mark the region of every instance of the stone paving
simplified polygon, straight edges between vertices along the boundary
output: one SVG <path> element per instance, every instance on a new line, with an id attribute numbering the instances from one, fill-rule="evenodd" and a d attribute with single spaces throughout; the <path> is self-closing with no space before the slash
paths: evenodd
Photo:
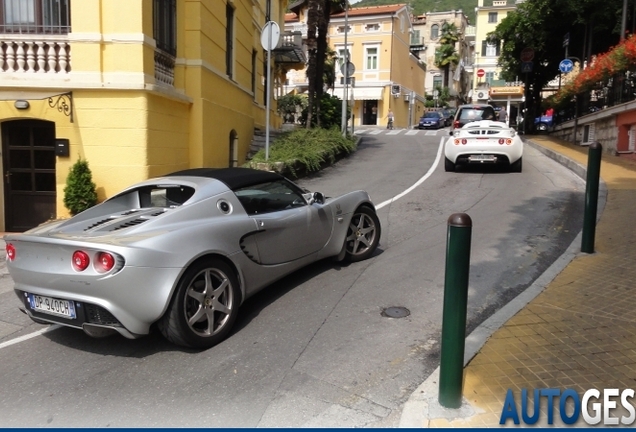
<path id="1" fill-rule="evenodd" d="M 636 388 L 636 228 L 636 163 L 603 153 L 601 176 L 607 187 L 607 201 L 596 228 L 595 253 L 577 255 L 553 281 L 539 295 L 495 332 L 465 368 L 463 395 L 473 409 L 469 417 L 445 418 L 431 416 L 423 421 L 423 427 L 498 427 L 508 389 L 513 389 L 518 412 L 521 417 L 520 392 L 525 387 L 531 396 L 534 388 L 572 388 L 581 395 L 588 389 L 616 388 L 621 390 Z M 546 136 L 530 137 L 534 144 L 586 166 L 588 149 Z M 542 414 L 536 426 L 548 426 L 545 399 L 541 406 Z M 554 426 L 564 426 L 555 403 Z M 611 416 L 622 417 L 627 411 L 612 410 Z M 533 413 L 533 397 L 529 396 L 529 414 Z M 575 426 L 586 426 L 581 415 Z M 566 406 L 566 415 L 571 415 L 573 406 Z M 510 418 L 505 426 L 516 426 Z"/>

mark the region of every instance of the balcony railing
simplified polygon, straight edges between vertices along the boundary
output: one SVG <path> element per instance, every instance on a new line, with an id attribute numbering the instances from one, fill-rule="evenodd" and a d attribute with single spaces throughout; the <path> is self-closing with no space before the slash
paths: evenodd
<path id="1" fill-rule="evenodd" d="M 157 48 L 154 55 L 155 65 L 155 80 L 159 83 L 166 84 L 172 86 L 174 82 L 175 57 Z"/>
<path id="2" fill-rule="evenodd" d="M 0 34 L 0 72 L 12 73 L 65 74 L 71 72 L 70 51 L 70 45 L 66 36 L 30 35 L 20 35 Z"/>

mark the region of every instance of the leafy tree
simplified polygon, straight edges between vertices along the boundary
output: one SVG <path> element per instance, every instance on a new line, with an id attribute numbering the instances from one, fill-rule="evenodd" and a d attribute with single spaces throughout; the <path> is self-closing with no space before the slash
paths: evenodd
<path id="1" fill-rule="evenodd" d="M 441 33 L 439 41 L 440 45 L 436 51 L 435 56 L 435 66 L 444 70 L 444 79 L 443 83 L 444 87 L 448 87 L 449 74 L 451 65 L 457 65 L 460 59 L 456 48 L 456 44 L 459 40 L 460 33 L 455 24 L 453 23 L 444 22 L 442 26 Z"/>
<path id="2" fill-rule="evenodd" d="M 302 95 L 292 94 L 288 94 L 278 98 L 277 103 L 277 109 L 279 114 L 283 117 L 285 121 L 296 120 L 296 115 L 301 113 L 307 106 L 307 97 Z"/>
<path id="3" fill-rule="evenodd" d="M 325 129 L 330 129 L 333 127 L 340 127 L 342 115 L 342 100 L 339 98 L 326 93 L 324 93 L 321 98 L 320 109 L 320 118 L 318 119 L 314 118 L 315 121 L 309 126 L 318 126 Z M 308 122 L 309 105 L 303 112 L 301 119 L 305 122 Z M 347 105 L 347 116 L 351 115 L 349 108 Z"/>
<path id="4" fill-rule="evenodd" d="M 92 175 L 87 161 L 80 158 L 71 168 L 67 178 L 63 201 L 65 206 L 70 211 L 71 215 L 75 215 L 95 205 L 97 201 L 96 185 L 92 180 Z"/>

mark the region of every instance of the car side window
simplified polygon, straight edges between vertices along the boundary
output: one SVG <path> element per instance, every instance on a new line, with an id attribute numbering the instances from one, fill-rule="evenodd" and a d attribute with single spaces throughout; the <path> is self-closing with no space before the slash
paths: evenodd
<path id="1" fill-rule="evenodd" d="M 237 189 L 234 192 L 246 211 L 250 215 L 255 215 L 269 213 L 308 205 L 301 192 L 292 184 L 282 179 L 276 181 L 258 184 Z"/>

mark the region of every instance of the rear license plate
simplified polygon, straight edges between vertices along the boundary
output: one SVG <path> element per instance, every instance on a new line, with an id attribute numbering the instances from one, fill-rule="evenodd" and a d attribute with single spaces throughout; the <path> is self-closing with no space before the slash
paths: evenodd
<path id="1" fill-rule="evenodd" d="M 75 306 L 73 301 L 59 299 L 32 294 L 28 294 L 28 299 L 32 310 L 44 313 L 75 320 L 76 316 Z"/>
<path id="2" fill-rule="evenodd" d="M 496 156 L 490 155 L 473 155 L 468 158 L 472 162 L 496 162 Z"/>

